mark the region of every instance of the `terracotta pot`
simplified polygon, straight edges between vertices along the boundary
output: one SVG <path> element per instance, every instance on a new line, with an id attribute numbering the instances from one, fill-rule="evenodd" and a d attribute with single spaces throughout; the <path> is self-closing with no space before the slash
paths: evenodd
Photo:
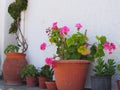
<path id="1" fill-rule="evenodd" d="M 56 83 L 58 90 L 84 90 L 85 80 L 86 82 L 86 77 L 88 69 L 88 67 L 90 63 L 90 61 L 86 60 L 59 60 L 61 61 L 56 61 L 55 64 L 54 72 L 55 76 Z"/>
<path id="2" fill-rule="evenodd" d="M 11 85 L 20 85 L 22 82 L 22 80 L 20 76 L 20 72 L 22 68 L 26 66 L 27 62 L 25 58 L 26 55 L 22 53 L 7 53 L 6 56 L 6 58 L 3 65 L 3 77 L 6 84 Z"/>
<path id="3" fill-rule="evenodd" d="M 118 90 L 120 90 L 120 80 L 117 81 Z"/>
<path id="4" fill-rule="evenodd" d="M 55 81 L 49 81 L 45 82 L 46 85 L 48 90 L 57 90 L 57 87 Z"/>
<path id="5" fill-rule="evenodd" d="M 26 77 L 26 83 L 28 87 L 33 87 L 37 85 L 37 78 L 35 77 Z"/>
<path id="6" fill-rule="evenodd" d="M 44 89 L 46 89 L 47 88 L 45 82 L 49 80 L 45 77 L 38 77 L 39 83 L 39 88 Z"/>

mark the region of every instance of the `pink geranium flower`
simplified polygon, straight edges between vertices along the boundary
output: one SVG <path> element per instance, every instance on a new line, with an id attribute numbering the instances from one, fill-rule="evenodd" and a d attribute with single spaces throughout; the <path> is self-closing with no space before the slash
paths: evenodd
<path id="1" fill-rule="evenodd" d="M 63 26 L 60 30 L 60 34 L 68 34 L 68 33 L 70 30 L 67 26 Z"/>
<path id="2" fill-rule="evenodd" d="M 112 51 L 116 49 L 116 47 L 114 43 L 109 42 L 105 42 L 103 46 L 104 46 L 104 49 L 109 51 L 109 54 L 112 54 Z"/>
<path id="3" fill-rule="evenodd" d="M 49 57 L 48 56 L 45 60 L 45 63 L 53 68 L 55 68 L 55 60 L 53 58 Z"/>
<path id="4" fill-rule="evenodd" d="M 45 60 L 46 64 L 48 65 L 52 65 L 53 59 L 54 58 L 49 58 L 48 56 Z"/>
<path id="5" fill-rule="evenodd" d="M 46 43 L 44 41 L 40 46 L 41 51 L 42 50 L 45 50 L 46 48 Z"/>
<path id="6" fill-rule="evenodd" d="M 78 23 L 74 26 L 77 27 L 78 30 L 82 28 L 83 26 L 79 23 Z"/>
<path id="7" fill-rule="evenodd" d="M 54 22 L 52 28 L 54 30 L 58 30 L 57 22 Z"/>

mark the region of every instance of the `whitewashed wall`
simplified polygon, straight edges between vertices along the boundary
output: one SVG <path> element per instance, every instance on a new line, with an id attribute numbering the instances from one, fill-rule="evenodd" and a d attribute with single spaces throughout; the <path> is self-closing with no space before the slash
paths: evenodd
<path id="1" fill-rule="evenodd" d="M 0 0 L 0 33 L 1 31 L 0 38 L 0 66 L 2 69 L 2 63 L 4 62 L 5 56 L 4 51 L 7 45 L 11 43 L 11 44 L 16 42 L 15 37 L 14 39 L 14 35 L 12 35 L 8 34 L 11 22 L 12 22 L 12 18 L 11 17 L 8 13 L 8 7 L 10 3 L 14 1 L 15 0 Z"/>
<path id="2" fill-rule="evenodd" d="M 57 21 L 61 27 L 61 25 L 68 25 L 71 29 L 72 33 L 73 31 L 74 25 L 79 22 L 84 26 L 84 29 L 88 29 L 88 35 L 93 42 L 94 41 L 96 35 L 106 35 L 110 41 L 112 41 L 116 43 L 118 49 L 117 49 L 111 57 L 112 58 L 113 57 L 116 61 L 120 63 L 120 39 L 119 41 L 120 35 L 120 0 L 29 0 L 29 4 L 28 9 L 26 13 L 25 20 L 26 20 L 25 25 L 25 33 L 29 46 L 27 53 L 27 58 L 29 62 L 33 64 L 37 67 L 41 67 L 45 63 L 44 61 L 45 57 L 48 57 L 55 53 L 55 48 L 48 47 L 48 48 L 49 49 L 44 52 L 39 49 L 40 44 L 45 41 L 45 42 L 48 41 L 45 31 L 45 29 L 49 27 L 55 21 Z M 89 74 L 88 79 L 86 85 L 86 87 L 91 87 L 90 84 L 90 75 L 94 74 L 92 73 L 91 72 L 91 68 Z M 113 90 L 115 90 L 116 86 L 116 83 L 114 82 L 116 79 L 115 77 L 113 80 Z"/>

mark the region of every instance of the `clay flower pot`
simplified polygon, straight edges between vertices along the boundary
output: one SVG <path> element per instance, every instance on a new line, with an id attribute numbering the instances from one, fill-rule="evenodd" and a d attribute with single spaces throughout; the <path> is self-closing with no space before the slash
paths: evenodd
<path id="1" fill-rule="evenodd" d="M 46 89 L 47 88 L 45 82 L 49 80 L 45 77 L 38 77 L 39 83 L 39 88 L 44 89 Z"/>
<path id="2" fill-rule="evenodd" d="M 48 90 L 57 90 L 57 87 L 55 81 L 46 81 L 45 83 L 47 87 Z"/>
<path id="3" fill-rule="evenodd" d="M 20 76 L 20 72 L 27 64 L 27 62 L 25 58 L 26 55 L 22 53 L 7 53 L 6 56 L 6 58 L 3 65 L 3 77 L 6 84 L 11 85 L 18 85 L 22 83 L 22 80 Z"/>
<path id="4" fill-rule="evenodd" d="M 33 87 L 37 85 L 37 78 L 35 77 L 26 77 L 26 83 L 28 87 Z"/>
<path id="5" fill-rule="evenodd" d="M 86 82 L 86 77 L 88 69 L 88 67 L 90 63 L 90 61 L 86 60 L 58 60 L 60 61 L 56 61 L 55 64 L 54 72 L 56 83 L 58 90 L 84 90 L 85 80 Z"/>

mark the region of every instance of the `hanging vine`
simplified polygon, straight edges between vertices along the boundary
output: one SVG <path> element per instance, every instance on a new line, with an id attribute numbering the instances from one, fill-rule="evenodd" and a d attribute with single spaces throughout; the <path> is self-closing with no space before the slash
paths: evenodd
<path id="1" fill-rule="evenodd" d="M 19 47 L 21 47 L 22 53 L 26 51 L 28 47 L 28 45 L 24 36 L 22 32 L 20 27 L 21 25 L 20 26 L 21 18 L 21 12 L 26 10 L 28 5 L 28 0 L 16 0 L 16 1 L 10 4 L 8 8 L 8 12 L 14 20 L 12 24 L 11 22 L 11 26 L 9 30 L 9 34 L 15 34 L 16 35 L 16 39 Z"/>

